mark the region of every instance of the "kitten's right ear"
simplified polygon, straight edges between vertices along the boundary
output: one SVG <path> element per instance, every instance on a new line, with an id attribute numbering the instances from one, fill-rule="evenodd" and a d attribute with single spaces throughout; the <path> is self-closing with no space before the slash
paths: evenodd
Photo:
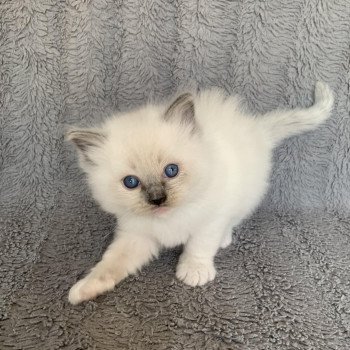
<path id="1" fill-rule="evenodd" d="M 191 126 L 193 131 L 196 130 L 195 109 L 193 96 L 189 93 L 186 93 L 179 96 L 169 107 L 166 111 L 164 115 L 164 120 L 169 121 L 177 119 L 183 124 Z"/>
<path id="2" fill-rule="evenodd" d="M 74 129 L 67 132 L 66 137 L 68 140 L 73 142 L 77 148 L 78 151 L 84 161 L 90 164 L 95 164 L 91 156 L 94 150 L 102 146 L 106 138 L 102 131 L 95 129 Z"/>

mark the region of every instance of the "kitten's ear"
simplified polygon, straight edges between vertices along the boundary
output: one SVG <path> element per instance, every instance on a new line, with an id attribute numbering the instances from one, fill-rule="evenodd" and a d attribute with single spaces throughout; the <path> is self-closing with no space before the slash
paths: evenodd
<path id="1" fill-rule="evenodd" d="M 164 120 L 169 121 L 177 119 L 180 119 L 181 123 L 183 123 L 192 126 L 193 130 L 197 129 L 196 128 L 195 112 L 194 101 L 192 94 L 186 93 L 179 96 L 170 106 L 166 111 L 164 115 Z"/>
<path id="2" fill-rule="evenodd" d="M 84 161 L 90 164 L 95 164 L 91 156 L 94 150 L 102 146 L 106 138 L 102 131 L 95 129 L 82 129 L 78 130 L 74 129 L 69 131 L 68 131 L 66 135 L 67 139 L 73 142 L 77 148 L 79 153 Z"/>

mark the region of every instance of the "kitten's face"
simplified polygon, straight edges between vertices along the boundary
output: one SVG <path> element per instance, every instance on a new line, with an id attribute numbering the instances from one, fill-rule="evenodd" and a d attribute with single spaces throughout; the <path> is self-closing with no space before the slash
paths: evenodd
<path id="1" fill-rule="evenodd" d="M 87 172 L 90 186 L 95 197 L 106 211 L 120 215 L 126 214 L 149 215 L 162 215 L 190 201 L 199 189 L 200 180 L 203 176 L 203 159 L 200 149 L 200 137 L 195 123 L 193 102 L 190 95 L 184 95 L 179 98 L 166 110 L 160 107 L 151 106 L 108 120 L 100 130 L 90 130 L 72 131 L 69 136 L 78 147 L 82 168 Z"/>

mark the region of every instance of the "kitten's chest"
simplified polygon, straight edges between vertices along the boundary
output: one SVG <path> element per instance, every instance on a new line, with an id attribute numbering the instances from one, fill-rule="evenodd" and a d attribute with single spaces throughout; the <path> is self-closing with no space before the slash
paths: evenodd
<path id="1" fill-rule="evenodd" d="M 150 230 L 151 235 L 163 246 L 168 247 L 173 247 L 185 243 L 188 239 L 191 233 L 191 220 L 187 219 L 176 218 L 154 222 Z"/>
<path id="2" fill-rule="evenodd" d="M 169 248 L 185 243 L 193 233 L 197 232 L 200 227 L 203 220 L 200 216 L 200 212 L 197 210 L 191 210 L 182 210 L 172 214 L 167 217 L 151 218 L 130 218 L 126 221 L 122 219 L 119 222 L 120 226 L 127 232 L 133 232 L 139 235 L 147 236 L 158 241 L 161 246 Z"/>

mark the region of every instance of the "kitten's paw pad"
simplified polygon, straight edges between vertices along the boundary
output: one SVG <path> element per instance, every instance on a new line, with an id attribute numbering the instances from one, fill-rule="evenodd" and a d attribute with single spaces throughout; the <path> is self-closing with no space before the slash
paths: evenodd
<path id="1" fill-rule="evenodd" d="M 75 305 L 85 301 L 93 299 L 99 295 L 105 292 L 114 288 L 115 284 L 114 280 L 111 278 L 100 278 L 87 276 L 83 279 L 79 281 L 70 289 L 68 299 L 71 304 Z"/>
<path id="2" fill-rule="evenodd" d="M 201 260 L 194 258 L 185 258 L 181 259 L 177 267 L 176 275 L 178 279 L 191 286 L 197 286 L 203 285 L 210 281 L 211 281 L 215 278 L 216 272 L 213 262 L 210 260 Z"/>

